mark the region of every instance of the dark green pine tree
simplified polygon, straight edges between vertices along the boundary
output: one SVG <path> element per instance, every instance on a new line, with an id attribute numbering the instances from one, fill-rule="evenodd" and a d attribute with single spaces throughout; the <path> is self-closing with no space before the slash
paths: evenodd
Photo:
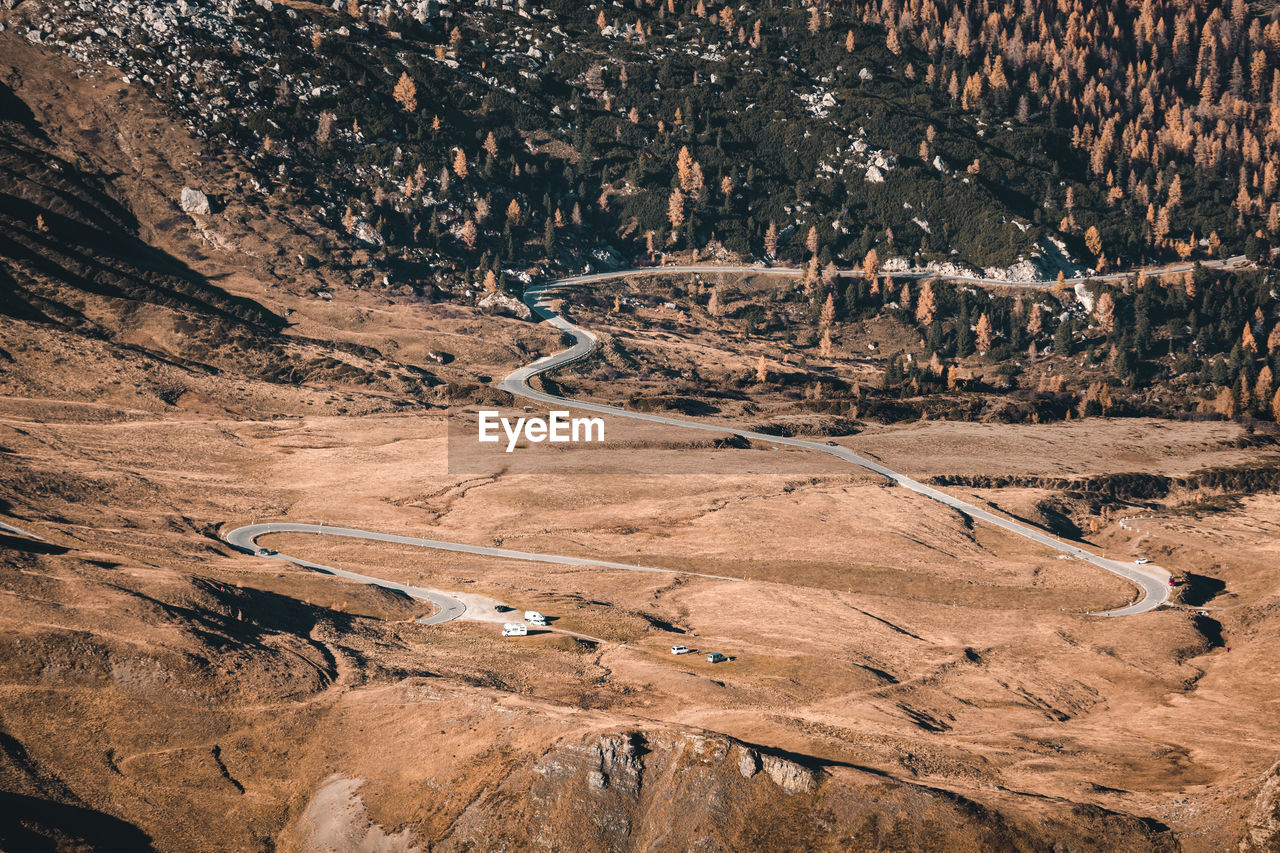
<path id="1" fill-rule="evenodd" d="M 556 231 L 554 219 L 548 217 L 545 224 L 543 244 L 545 257 L 549 260 L 556 260 Z"/>
<path id="2" fill-rule="evenodd" d="M 959 315 L 957 315 L 955 335 L 956 356 L 962 358 L 973 353 L 973 333 L 970 321 L 967 300 L 961 302 Z"/>
<path id="3" fill-rule="evenodd" d="M 1069 318 L 1061 322 L 1055 331 L 1053 348 L 1056 355 L 1063 356 L 1071 354 L 1071 345 L 1073 333 L 1073 321 Z"/>

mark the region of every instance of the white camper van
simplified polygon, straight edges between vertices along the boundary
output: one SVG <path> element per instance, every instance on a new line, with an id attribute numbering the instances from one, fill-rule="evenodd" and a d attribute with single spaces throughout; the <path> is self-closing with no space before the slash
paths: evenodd
<path id="1" fill-rule="evenodd" d="M 502 632 L 502 636 L 527 636 L 528 630 L 524 624 L 520 623 L 505 623 Z"/>
<path id="2" fill-rule="evenodd" d="M 524 616 L 525 622 L 537 626 L 546 626 L 548 623 L 546 617 L 538 611 L 525 611 Z"/>

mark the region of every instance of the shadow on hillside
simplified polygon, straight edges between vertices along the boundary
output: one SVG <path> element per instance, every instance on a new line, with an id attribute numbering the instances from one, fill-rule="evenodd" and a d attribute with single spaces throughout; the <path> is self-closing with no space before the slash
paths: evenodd
<path id="1" fill-rule="evenodd" d="M 68 552 L 67 548 L 49 543 L 22 537 L 0 531 L 0 549 L 9 549 L 34 554 L 61 555 Z"/>
<path id="2" fill-rule="evenodd" d="M 149 851 L 154 849 L 149 836 L 136 826 L 113 816 L 87 807 L 65 804 L 9 792 L 0 792 L 0 849 L 16 851 L 56 851 L 85 849 L 99 851 Z"/>

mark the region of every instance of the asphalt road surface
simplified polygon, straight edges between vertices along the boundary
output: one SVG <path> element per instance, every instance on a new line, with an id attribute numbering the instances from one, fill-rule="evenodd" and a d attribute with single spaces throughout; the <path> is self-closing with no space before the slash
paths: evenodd
<path id="1" fill-rule="evenodd" d="M 800 268 L 759 264 L 751 265 L 687 264 L 631 268 L 572 276 L 536 286 L 540 291 L 556 286 L 595 283 L 621 278 L 649 275 L 726 273 L 733 274 L 764 274 L 788 276 L 801 276 L 806 271 Z M 1052 288 L 1059 283 L 1055 280 L 1022 281 L 1007 279 L 946 275 L 931 270 L 914 270 L 892 271 L 881 270 L 880 274 L 894 278 L 916 280 L 937 278 L 942 281 L 992 287 Z M 1139 270 L 1132 270 L 1066 278 L 1064 283 L 1071 284 L 1093 281 L 1120 281 L 1135 275 Z M 1247 257 L 1242 255 L 1220 260 L 1200 261 L 1202 267 L 1219 270 L 1237 269 L 1250 265 Z M 1147 275 L 1156 276 L 1190 271 L 1196 266 L 1193 262 L 1181 263 L 1142 269 Z M 837 270 L 837 276 L 849 278 L 865 277 L 862 269 Z"/>
<path id="2" fill-rule="evenodd" d="M 247 553 L 284 560 L 306 568 L 359 582 L 372 584 L 401 592 L 415 599 L 430 601 L 438 608 L 436 614 L 418 621 L 424 624 L 441 624 L 464 616 L 489 621 L 498 621 L 502 614 L 493 609 L 496 602 L 481 597 L 403 584 L 319 564 L 281 553 L 259 554 L 261 547 L 255 543 L 259 536 L 275 533 L 304 533 L 372 540 L 469 554 L 547 563 L 596 567 L 630 571 L 689 575 L 720 580 L 737 581 L 742 579 L 694 572 L 639 566 L 565 555 L 552 555 L 383 533 L 359 529 L 302 523 L 270 522 L 239 527 L 224 534 L 224 539 L 234 547 Z M 513 615 L 506 616 L 504 621 L 514 621 Z"/>
<path id="3" fill-rule="evenodd" d="M 0 521 L 0 531 L 10 533 L 22 537 L 42 542 L 45 541 L 42 537 L 24 530 L 15 526 Z"/>
<path id="4" fill-rule="evenodd" d="M 752 440 L 802 448 L 828 454 L 881 475 L 912 491 L 953 508 L 970 517 L 996 526 L 1077 559 L 1090 563 L 1124 578 L 1139 587 L 1140 596 L 1129 605 L 1098 615 L 1121 616 L 1142 613 L 1164 604 L 1168 600 L 1169 574 L 1151 563 L 1143 566 L 1109 559 L 1086 550 L 1071 542 L 1064 542 L 1040 529 L 990 512 L 940 490 L 921 483 L 841 446 L 738 429 L 726 426 L 627 410 L 602 404 L 566 398 L 532 389 L 527 382 L 536 375 L 561 368 L 589 356 L 597 345 L 597 338 L 588 331 L 574 325 L 551 309 L 544 298 L 548 293 L 568 287 L 622 277 L 659 272 L 717 271 L 722 272 L 764 271 L 758 267 L 707 267 L 687 266 L 591 274 L 552 281 L 526 289 L 525 302 L 537 316 L 572 338 L 573 344 L 568 349 L 542 358 L 509 374 L 499 386 L 515 396 L 550 405 L 570 406 L 576 409 L 668 425 L 681 428 L 733 434 Z"/>

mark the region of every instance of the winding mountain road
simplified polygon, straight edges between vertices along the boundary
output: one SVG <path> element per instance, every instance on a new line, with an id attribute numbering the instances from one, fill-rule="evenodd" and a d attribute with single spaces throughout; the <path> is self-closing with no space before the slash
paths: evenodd
<path id="1" fill-rule="evenodd" d="M 1032 526 L 989 511 L 899 473 L 842 446 L 751 431 L 727 426 L 628 410 L 619 407 L 568 398 L 533 389 L 528 382 L 537 375 L 568 366 L 591 355 L 597 346 L 597 336 L 575 325 L 549 307 L 546 295 L 571 287 L 642 275 L 707 273 L 802 275 L 803 269 L 739 265 L 679 265 L 618 270 L 574 276 L 530 286 L 523 297 L 534 315 L 566 334 L 573 342 L 571 346 L 516 370 L 503 379 L 499 387 L 517 397 L 537 402 L 688 429 L 733 434 L 751 440 L 821 452 L 878 474 L 907 489 L 964 514 L 1120 576 L 1138 587 L 1140 594 L 1131 604 L 1095 615 L 1126 616 L 1150 611 L 1168 601 L 1169 574 L 1155 565 L 1139 566 L 1103 557 Z M 632 565 L 565 555 L 552 555 L 314 524 L 271 522 L 240 527 L 223 534 L 229 544 L 247 553 L 278 558 L 312 570 L 397 591 L 435 605 L 438 612 L 419 621 L 425 624 L 439 624 L 460 618 L 503 621 L 495 601 L 478 596 L 404 584 L 323 565 L 259 548 L 256 538 L 272 533 L 302 533 L 347 537 L 509 559 L 644 572 L 662 572 L 733 581 L 739 578 Z M 947 276 L 948 281 L 986 286 L 1051 286 L 1053 282 L 1035 283 Z M 1242 266 L 1244 257 L 1204 264 L 1223 269 Z M 1187 264 L 1149 270 L 1152 275 L 1191 270 L 1192 265 Z M 936 275 L 926 271 L 893 272 L 894 278 L 924 278 Z M 1132 272 L 1088 277 L 1092 280 L 1118 280 Z M 845 270 L 841 276 L 862 276 L 860 270 Z"/>
<path id="2" fill-rule="evenodd" d="M 256 541 L 259 536 L 281 533 L 302 533 L 362 539 L 477 555 L 546 563 L 595 567 L 637 572 L 677 574 L 737 582 L 742 579 L 702 573 L 633 565 L 566 555 L 553 555 L 384 533 L 360 529 L 291 522 L 269 522 L 238 527 L 224 534 L 225 541 L 240 550 L 259 556 L 281 559 L 312 570 L 397 591 L 416 599 L 428 601 L 437 607 L 437 613 L 418 621 L 422 624 L 438 624 L 465 617 L 485 621 L 504 621 L 495 607 L 497 602 L 478 596 L 410 585 L 343 570 L 262 548 Z"/>
<path id="3" fill-rule="evenodd" d="M 827 454 L 885 477 L 901 486 L 954 509 L 972 518 L 996 526 L 1072 557 L 1092 564 L 1132 582 L 1139 588 L 1141 595 L 1131 604 L 1098 615 L 1123 616 L 1147 612 L 1165 603 L 1168 598 L 1169 575 L 1155 565 L 1138 566 L 1106 558 L 1026 524 L 992 513 L 945 492 L 921 483 L 839 445 L 772 435 L 715 424 L 628 410 L 613 406 L 567 398 L 533 389 L 527 384 L 534 376 L 564 367 L 589 356 L 597 346 L 597 339 L 592 333 L 573 324 L 550 308 L 545 298 L 548 293 L 569 287 L 621 277 L 662 272 L 707 271 L 707 267 L 667 267 L 647 270 L 628 270 L 613 274 L 602 273 L 556 280 L 531 287 L 526 291 L 525 301 L 534 314 L 570 337 L 574 342 L 568 349 L 542 358 L 509 374 L 500 384 L 501 388 L 518 397 L 550 405 L 566 405 L 577 409 L 690 429 L 733 434 L 752 440 L 797 447 Z M 752 267 L 716 267 L 712 271 L 735 272 L 760 269 Z"/>

